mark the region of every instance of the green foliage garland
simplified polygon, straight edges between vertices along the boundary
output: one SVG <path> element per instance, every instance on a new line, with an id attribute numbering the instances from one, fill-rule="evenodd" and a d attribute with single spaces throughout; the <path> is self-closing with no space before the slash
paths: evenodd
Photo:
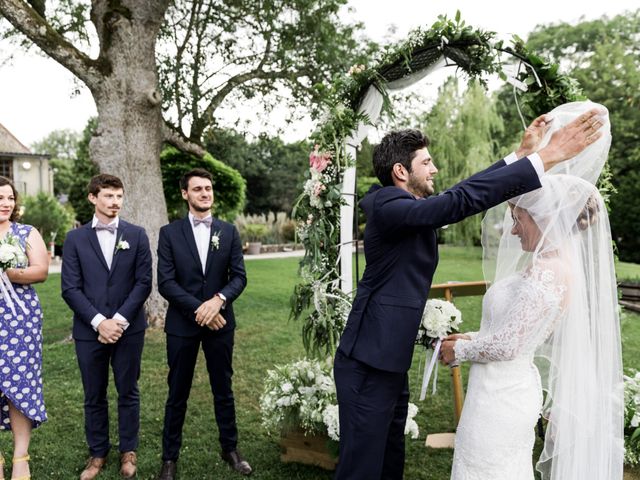
<path id="1" fill-rule="evenodd" d="M 520 71 L 519 79 L 530 88 L 520 96 L 527 116 L 532 118 L 548 111 L 560 104 L 582 98 L 581 90 L 575 81 L 559 72 L 558 67 L 526 50 L 521 40 L 515 37 L 514 47 L 503 48 L 502 42 L 494 42 L 494 33 L 475 29 L 465 24 L 458 13 L 453 21 L 442 15 L 428 30 L 418 29 L 410 34 L 407 40 L 396 46 L 388 47 L 368 65 L 355 65 L 346 73 L 336 78 L 330 87 L 317 86 L 325 101 L 325 119 L 311 138 L 316 147 L 310 156 L 310 166 L 303 189 L 294 209 L 294 217 L 298 223 L 298 235 L 305 247 L 306 252 L 299 269 L 301 280 L 294 290 L 291 300 L 291 318 L 303 320 L 302 334 L 304 346 L 308 354 L 319 356 L 333 353 L 345 324 L 350 308 L 350 298 L 340 290 L 339 258 L 341 190 L 344 171 L 355 163 L 347 153 L 345 143 L 360 122 L 371 123 L 366 115 L 358 112 L 359 105 L 370 86 L 375 86 L 383 95 L 383 112 L 392 114 L 392 108 L 385 88 L 385 84 L 426 68 L 443 56 L 472 78 L 484 83 L 482 74 L 502 72 L 501 54 L 505 52 L 527 62 L 535 69 L 541 84 L 537 83 L 529 68 Z"/>

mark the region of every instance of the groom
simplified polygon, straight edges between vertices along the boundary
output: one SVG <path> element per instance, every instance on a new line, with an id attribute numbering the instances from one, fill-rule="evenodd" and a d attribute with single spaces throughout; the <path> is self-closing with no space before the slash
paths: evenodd
<path id="1" fill-rule="evenodd" d="M 88 198 L 95 210 L 93 220 L 85 225 L 68 233 L 64 243 L 61 277 L 62 296 L 73 312 L 73 335 L 84 391 L 85 433 L 91 456 L 80 480 L 93 480 L 104 467 L 110 449 L 107 390 L 110 364 L 112 369 L 118 396 L 118 415 L 119 449 L 121 453 L 121 476 L 133 479 L 136 475 L 136 451 L 138 444 L 140 405 L 138 385 L 145 330 L 147 326 L 143 305 L 150 293 L 152 281 L 152 263 L 149 242 L 144 230 L 119 218 L 124 192 L 122 181 L 113 175 L 101 174 L 90 179 Z"/>
<path id="2" fill-rule="evenodd" d="M 419 324 L 438 259 L 436 229 L 485 210 L 509 199 L 540 187 L 539 177 L 552 166 L 574 156 L 599 137 L 598 111 L 594 109 L 555 133 L 546 147 L 534 154 L 552 119 L 542 115 L 527 129 L 518 152 L 434 197 L 433 178 L 438 172 L 428 151 L 429 140 L 418 130 L 391 131 L 373 150 L 373 166 L 382 186 L 374 186 L 360 203 L 367 217 L 364 241 L 365 247 L 366 267 L 335 357 L 334 370 L 339 408 L 340 436 L 339 462 L 335 480 L 399 480 L 403 478 L 404 460 L 404 433 L 409 395 L 407 372 L 410 368 L 414 344 Z"/>
<path id="3" fill-rule="evenodd" d="M 158 247 L 158 286 L 160 294 L 169 301 L 165 325 L 167 348 L 169 394 L 166 402 L 162 446 L 162 465 L 158 480 L 172 480 L 176 478 L 177 463 L 182 440 L 182 430 L 196 362 L 201 345 L 204 353 L 213 398 L 221 448 L 221 458 L 241 475 L 250 475 L 252 470 L 248 462 L 241 457 L 237 449 L 237 433 L 234 399 L 232 388 L 232 360 L 234 340 L 235 322 L 232 302 L 243 292 L 247 282 L 238 230 L 233 225 L 211 217 L 211 210 L 214 199 L 211 174 L 205 170 L 196 168 L 186 173 L 179 181 L 182 197 L 186 200 L 189 211 L 188 216 L 161 228 Z"/>

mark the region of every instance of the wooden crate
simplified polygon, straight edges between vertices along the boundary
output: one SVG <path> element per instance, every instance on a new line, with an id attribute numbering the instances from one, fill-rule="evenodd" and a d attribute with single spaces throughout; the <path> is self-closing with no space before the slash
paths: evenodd
<path id="1" fill-rule="evenodd" d="M 281 461 L 286 462 L 293 462 L 317 466 L 329 470 L 334 470 L 338 459 L 330 454 L 328 447 L 329 438 L 325 435 L 306 435 L 301 431 L 290 431 L 292 432 L 283 433 L 279 442 L 282 448 Z"/>

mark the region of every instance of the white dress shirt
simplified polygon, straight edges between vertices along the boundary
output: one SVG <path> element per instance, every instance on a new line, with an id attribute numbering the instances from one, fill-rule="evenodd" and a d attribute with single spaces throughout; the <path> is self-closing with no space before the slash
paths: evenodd
<path id="1" fill-rule="evenodd" d="M 107 265 L 110 269 L 112 264 L 117 238 L 117 231 L 112 233 L 107 230 L 98 230 L 96 233 L 100 247 Z M 92 327 L 97 331 L 99 324 L 107 318 L 103 314 L 99 313 L 92 319 L 91 323 Z M 128 320 L 120 314 L 116 313 L 113 318 L 120 320 L 124 323 L 123 327 L 125 331 L 129 324 Z M 95 214 L 92 221 L 92 229 L 96 226 L 99 221 Z M 117 217 L 108 225 L 115 225 L 117 229 L 119 224 L 119 218 Z"/>
<path id="2" fill-rule="evenodd" d="M 208 251 L 210 247 L 211 237 L 210 229 L 206 225 L 201 223 L 196 226 L 193 225 L 194 215 L 190 212 L 188 213 L 189 219 L 201 263 L 202 272 L 205 272 Z"/>
<path id="3" fill-rule="evenodd" d="M 545 173 L 543 162 L 538 153 L 533 153 L 525 157 L 529 159 L 537 173 L 538 177 L 542 177 Z M 503 159 L 507 165 L 511 164 L 519 160 L 515 152 L 513 152 Z"/>
<path id="4" fill-rule="evenodd" d="M 205 272 L 207 257 L 212 247 L 211 240 L 211 230 L 204 224 L 200 223 L 195 227 L 193 221 L 195 217 L 190 211 L 188 216 L 194 237 L 200 260 L 203 275 Z M 226 297 L 221 293 L 215 294 L 223 300 L 223 310 L 226 305 Z M 203 218 L 208 218 L 212 216 L 210 215 Z"/>

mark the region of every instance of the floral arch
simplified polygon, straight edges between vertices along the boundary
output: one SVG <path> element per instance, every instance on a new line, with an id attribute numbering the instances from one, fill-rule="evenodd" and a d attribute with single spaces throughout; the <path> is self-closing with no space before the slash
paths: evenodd
<path id="1" fill-rule="evenodd" d="M 576 80 L 559 73 L 559 67 L 528 51 L 520 38 L 514 37 L 510 47 L 495 39 L 496 33 L 479 30 L 465 24 L 458 13 L 453 20 L 441 15 L 428 30 L 417 29 L 404 42 L 386 49 L 368 65 L 354 66 L 334 81 L 326 95 L 326 120 L 311 137 L 316 147 L 310 155 L 310 167 L 304 187 L 294 210 L 294 216 L 298 223 L 297 233 L 305 248 L 305 255 L 299 264 L 300 282 L 295 288 L 291 301 L 291 318 L 303 320 L 303 343 L 308 355 L 321 356 L 333 353 L 351 307 L 352 277 L 353 216 L 355 204 L 355 150 L 383 112 L 393 113 L 388 91 L 404 89 L 444 66 L 454 66 L 484 84 L 483 75 L 496 73 L 514 86 L 514 93 L 519 90 L 518 108 L 524 123 L 524 117 L 534 118 L 565 102 L 584 99 Z M 517 76 L 508 78 L 502 71 L 504 55 L 520 62 Z"/>

